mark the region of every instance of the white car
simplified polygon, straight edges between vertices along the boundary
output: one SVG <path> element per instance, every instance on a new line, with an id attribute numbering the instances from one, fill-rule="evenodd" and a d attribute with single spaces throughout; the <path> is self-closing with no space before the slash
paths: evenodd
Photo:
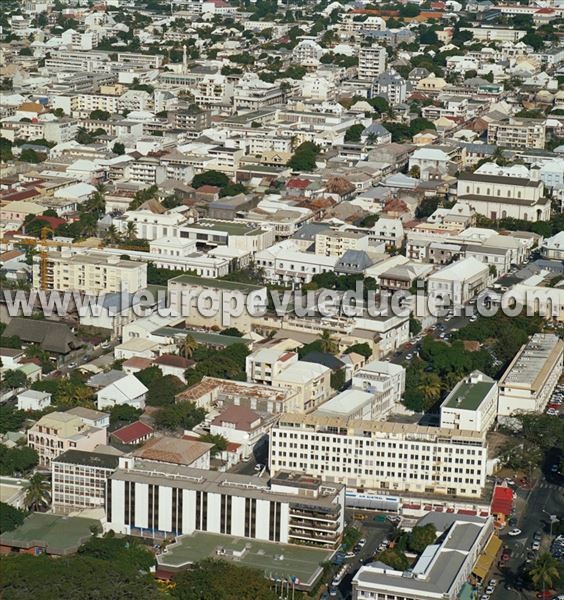
<path id="1" fill-rule="evenodd" d="M 497 585 L 497 580 L 495 579 L 491 579 L 489 582 L 488 587 L 493 587 L 494 589 Z"/>
<path id="2" fill-rule="evenodd" d="M 405 358 L 407 359 L 405 360 L 411 360 L 413 358 L 413 354 L 412 353 L 408 353 Z"/>
<path id="3" fill-rule="evenodd" d="M 362 538 L 358 541 L 358 547 L 359 545 L 362 549 L 366 543 L 366 539 Z"/>
<path id="4" fill-rule="evenodd" d="M 488 594 L 492 594 L 495 590 L 495 588 L 491 586 L 488 586 L 485 591 L 487 595 Z"/>
<path id="5" fill-rule="evenodd" d="M 263 469 L 263 465 L 261 464 L 257 464 L 254 469 L 256 472 L 257 470 L 257 472 L 262 470 Z"/>
<path id="6" fill-rule="evenodd" d="M 520 529 L 516 528 L 508 532 L 508 535 L 511 536 L 517 536 L 521 534 L 522 532 Z"/>
<path id="7" fill-rule="evenodd" d="M 531 547 L 533 551 L 538 551 L 540 548 L 540 542 L 536 541 L 532 543 Z"/>

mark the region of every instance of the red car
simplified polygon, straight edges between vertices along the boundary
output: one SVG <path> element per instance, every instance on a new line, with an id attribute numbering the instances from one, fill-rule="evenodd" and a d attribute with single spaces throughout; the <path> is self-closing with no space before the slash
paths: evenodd
<path id="1" fill-rule="evenodd" d="M 536 595 L 536 597 L 542 600 L 550 600 L 553 596 L 554 592 L 550 591 L 545 591 L 543 592 L 538 592 Z"/>

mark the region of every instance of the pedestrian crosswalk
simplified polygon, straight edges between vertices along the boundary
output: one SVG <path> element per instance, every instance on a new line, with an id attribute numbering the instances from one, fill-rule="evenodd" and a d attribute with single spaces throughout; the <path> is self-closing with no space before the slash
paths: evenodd
<path id="1" fill-rule="evenodd" d="M 545 482 L 540 483 L 538 487 L 542 489 L 563 489 L 564 492 L 564 489 L 560 485 L 553 483 L 549 483 L 545 481 Z"/>

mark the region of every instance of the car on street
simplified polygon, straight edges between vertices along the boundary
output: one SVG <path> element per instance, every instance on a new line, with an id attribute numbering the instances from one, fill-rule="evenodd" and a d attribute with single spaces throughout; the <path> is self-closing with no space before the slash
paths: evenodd
<path id="1" fill-rule="evenodd" d="M 338 591 L 337 587 L 334 587 L 334 586 L 330 588 L 329 592 L 329 596 L 332 597 L 336 597 L 338 593 Z"/>
<path id="2" fill-rule="evenodd" d="M 517 536 L 521 534 L 523 532 L 520 530 L 521 529 L 515 528 L 508 532 L 509 537 L 510 536 Z"/>
<path id="3" fill-rule="evenodd" d="M 532 550 L 534 551 L 538 551 L 540 548 L 540 542 L 536 541 L 534 541 L 531 546 Z"/>
<path id="4" fill-rule="evenodd" d="M 77 363 L 76 362 L 72 362 L 67 365 L 68 370 L 69 369 L 73 369 L 77 367 Z"/>
<path id="5" fill-rule="evenodd" d="M 550 591 L 541 591 L 536 594 L 536 597 L 542 600 L 551 600 L 553 596 L 554 592 Z"/>
<path id="6" fill-rule="evenodd" d="M 540 541 L 542 538 L 542 533 L 539 531 L 535 531 L 534 535 L 533 536 L 533 540 L 541 542 Z"/>
<path id="7" fill-rule="evenodd" d="M 263 466 L 264 465 L 260 464 L 261 463 L 255 465 L 254 470 L 257 471 L 257 472 L 262 470 Z"/>
<path id="8" fill-rule="evenodd" d="M 492 586 L 488 586 L 485 591 L 487 595 L 488 594 L 492 594 L 494 592 L 495 588 Z"/>

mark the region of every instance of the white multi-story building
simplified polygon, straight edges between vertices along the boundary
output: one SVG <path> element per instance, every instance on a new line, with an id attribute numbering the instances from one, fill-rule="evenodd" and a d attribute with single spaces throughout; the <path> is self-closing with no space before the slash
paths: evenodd
<path id="1" fill-rule="evenodd" d="M 387 54 L 385 48 L 377 45 L 371 45 L 373 46 L 360 48 L 359 54 L 358 78 L 362 80 L 372 80 L 376 78 L 380 75 L 385 72 L 386 66 L 386 60 Z"/>
<path id="2" fill-rule="evenodd" d="M 122 216 L 115 219 L 113 222 L 119 232 L 125 234 L 127 233 L 127 227 L 130 222 L 135 224 L 135 234 L 137 238 L 152 240 L 156 240 L 162 238 L 172 238 L 179 237 L 179 228 L 186 222 L 186 218 L 182 213 L 170 211 L 161 214 L 155 213 L 149 210 L 133 210 L 125 212 Z"/>
<path id="3" fill-rule="evenodd" d="M 147 282 L 147 263 L 121 260 L 119 256 L 114 256 L 98 251 L 85 251 L 80 254 L 72 254 L 64 248 L 62 252 L 48 252 L 45 263 L 39 258 L 34 261 L 33 270 L 33 286 L 39 289 L 66 291 L 80 291 L 92 293 L 105 292 L 120 292 L 126 289 L 130 294 L 146 288 Z"/>
<path id="4" fill-rule="evenodd" d="M 547 404 L 563 371 L 564 342 L 557 335 L 551 334 L 535 334 L 526 345 L 521 348 L 499 381 L 498 415 L 508 416 L 521 412 L 541 412 Z"/>
<path id="5" fill-rule="evenodd" d="M 448 395 L 441 405 L 440 414 L 440 426 L 444 428 L 476 431 L 485 434 L 493 424 L 497 415 L 498 387 L 497 382 L 479 371 L 474 371 L 458 383 Z"/>
<path id="6" fill-rule="evenodd" d="M 68 450 L 52 461 L 51 467 L 52 477 L 52 505 L 54 513 L 65 514 L 82 510 L 103 508 L 105 504 L 106 484 L 109 477 L 118 468 L 118 455 L 99 452 L 89 452 L 77 450 Z"/>
<path id="7" fill-rule="evenodd" d="M 344 485 L 324 483 L 282 472 L 268 482 L 257 477 L 202 470 L 183 466 L 122 457 L 117 471 L 108 480 L 106 514 L 109 528 L 125 534 L 162 537 L 202 531 L 260 540 L 294 544 L 304 544 L 333 549 L 339 546 L 344 526 Z"/>
<path id="8" fill-rule="evenodd" d="M 487 286 L 489 275 L 489 269 L 487 265 L 471 257 L 452 263 L 428 277 L 428 294 L 435 296 L 454 306 L 461 306 L 467 303 L 479 294 Z"/>
<path id="9" fill-rule="evenodd" d="M 352 388 L 361 390 L 373 394 L 375 398 L 375 404 L 372 414 L 372 419 L 383 419 L 391 412 L 396 404 L 400 402 L 403 393 L 405 389 L 405 369 L 400 365 L 385 361 L 372 361 L 361 368 L 353 375 L 352 382 Z"/>
<path id="10" fill-rule="evenodd" d="M 333 255 L 323 256 L 319 254 L 298 251 L 293 243 L 285 241 L 257 253 L 255 259 L 256 265 L 263 269 L 265 280 L 274 283 L 292 283 L 299 286 L 303 284 L 311 282 L 314 275 L 333 271 L 339 257 Z"/>
<path id="11" fill-rule="evenodd" d="M 393 69 L 388 72 L 381 73 L 373 82 L 372 91 L 372 96 L 380 96 L 386 99 L 393 106 L 399 105 L 405 101 L 407 94 L 407 83 L 405 79 L 394 70 Z"/>
<path id="12" fill-rule="evenodd" d="M 316 66 L 318 63 L 324 52 L 323 48 L 313 39 L 302 39 L 292 51 L 292 58 L 295 63 L 305 66 Z"/>
<path id="13" fill-rule="evenodd" d="M 284 414 L 271 432 L 269 448 L 269 462 L 271 471 L 288 470 L 322 478 L 326 482 L 342 482 L 351 487 L 382 491 L 453 495 L 479 497 L 486 483 L 487 463 L 487 443 L 480 433 L 472 431 L 461 431 L 399 423 L 357 420 L 309 415 Z"/>

